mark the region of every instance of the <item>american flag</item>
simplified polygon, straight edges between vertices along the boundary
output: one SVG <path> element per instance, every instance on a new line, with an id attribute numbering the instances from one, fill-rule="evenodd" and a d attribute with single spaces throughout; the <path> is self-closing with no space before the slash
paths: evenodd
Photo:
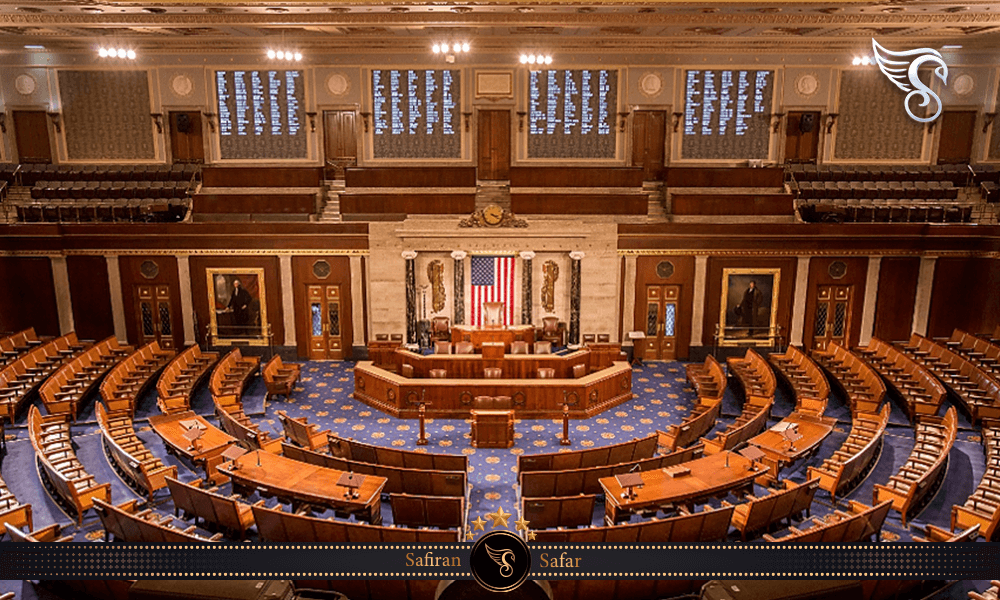
<path id="1" fill-rule="evenodd" d="M 508 326 L 513 324 L 514 272 L 515 258 L 511 256 L 471 256 L 472 325 L 478 327 L 484 324 L 483 302 L 504 302 L 504 310 L 501 316 L 501 325 Z"/>

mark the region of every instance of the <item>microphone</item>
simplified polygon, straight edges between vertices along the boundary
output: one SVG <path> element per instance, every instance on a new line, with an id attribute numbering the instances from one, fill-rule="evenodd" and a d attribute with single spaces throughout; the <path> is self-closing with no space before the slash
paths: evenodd
<path id="1" fill-rule="evenodd" d="M 639 471 L 640 466 L 639 464 L 635 464 L 628 472 L 631 473 L 636 472 L 638 469 Z"/>

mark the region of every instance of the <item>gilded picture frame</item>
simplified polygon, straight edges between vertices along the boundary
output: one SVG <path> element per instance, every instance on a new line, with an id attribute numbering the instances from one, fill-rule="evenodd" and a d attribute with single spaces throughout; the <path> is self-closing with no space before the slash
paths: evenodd
<path id="1" fill-rule="evenodd" d="M 242 344 L 256 346 L 268 346 L 268 334 L 269 324 L 267 317 L 266 289 L 263 268 L 237 268 L 206 268 L 210 334 L 215 345 Z"/>
<path id="2" fill-rule="evenodd" d="M 719 324 L 719 346 L 774 346 L 779 336 L 777 329 L 777 311 L 780 287 L 780 269 L 738 268 L 723 268 Z"/>

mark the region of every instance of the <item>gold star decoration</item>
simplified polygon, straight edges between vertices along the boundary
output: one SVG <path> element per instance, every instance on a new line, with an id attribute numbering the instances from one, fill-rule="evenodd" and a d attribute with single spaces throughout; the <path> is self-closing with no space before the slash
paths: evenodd
<path id="1" fill-rule="evenodd" d="M 529 527 L 527 527 L 530 522 L 524 519 L 523 515 L 519 515 L 519 519 L 515 523 L 517 532 L 522 530 L 527 531 Z"/>
<path id="2" fill-rule="evenodd" d="M 493 526 L 494 528 L 501 525 L 505 528 L 508 528 L 507 518 L 513 515 L 509 513 L 505 513 L 502 507 L 498 507 L 497 511 L 493 515 L 486 515 L 493 520 Z"/>
<path id="3" fill-rule="evenodd" d="M 474 531 L 477 530 L 485 531 L 484 527 L 486 522 L 481 516 L 472 522 L 474 526 Z"/>
<path id="4" fill-rule="evenodd" d="M 471 541 L 473 538 L 474 537 L 472 531 L 467 531 L 466 534 L 465 538 L 467 541 Z"/>
<path id="5" fill-rule="evenodd" d="M 529 530 L 525 533 L 527 533 L 527 540 L 530 541 L 534 541 L 536 538 L 536 533 L 533 531 Z"/>

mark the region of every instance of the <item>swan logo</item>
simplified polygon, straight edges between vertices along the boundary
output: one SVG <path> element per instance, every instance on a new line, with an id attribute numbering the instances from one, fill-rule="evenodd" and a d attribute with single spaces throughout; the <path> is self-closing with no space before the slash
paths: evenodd
<path id="1" fill-rule="evenodd" d="M 907 94 L 904 100 L 904 107 L 907 113 L 913 120 L 923 123 L 934 121 L 941 114 L 943 106 L 940 97 L 926 84 L 919 77 L 919 68 L 926 66 L 934 67 L 933 73 L 947 86 L 948 67 L 940 53 L 932 48 L 923 48 L 900 52 L 891 51 L 881 46 L 873 37 L 872 42 L 876 63 L 889 80 Z M 935 112 L 926 118 L 918 116 L 911 110 L 910 103 L 913 96 L 921 100 L 918 107 L 926 107 L 933 101 Z"/>
<path id="2" fill-rule="evenodd" d="M 511 562 L 515 561 L 513 550 L 509 549 L 499 550 L 494 550 L 484 543 L 488 556 L 501 567 L 499 571 L 500 576 L 504 578 L 510 577 L 513 573 L 513 569 L 512 565 L 508 563 L 508 558 Z"/>
<path id="3" fill-rule="evenodd" d="M 531 556 L 529 548 L 522 538 L 507 530 L 495 530 L 478 539 L 471 552 L 470 564 L 473 577 L 482 587 L 494 592 L 506 592 L 516 589 L 526 580 L 531 568 Z"/>

